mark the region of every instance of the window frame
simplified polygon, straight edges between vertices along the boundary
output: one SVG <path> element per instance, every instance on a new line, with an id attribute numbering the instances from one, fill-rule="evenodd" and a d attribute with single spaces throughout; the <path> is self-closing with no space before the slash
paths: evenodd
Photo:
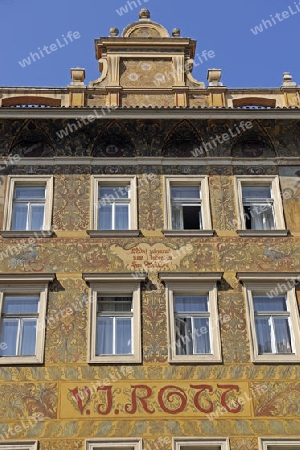
<path id="1" fill-rule="evenodd" d="M 127 175 L 122 176 L 118 175 L 114 176 L 110 175 L 92 175 L 91 182 L 91 193 L 90 216 L 90 229 L 86 232 L 92 237 L 119 236 L 130 237 L 139 236 L 137 209 L 137 176 Z M 129 210 L 129 230 L 98 230 L 98 206 L 99 202 L 98 193 L 99 185 L 108 186 L 115 186 L 116 184 L 122 186 L 130 185 Z"/>
<path id="2" fill-rule="evenodd" d="M 280 295 L 286 295 L 287 306 L 290 316 L 290 329 L 291 337 L 294 353 L 278 353 L 258 354 L 258 344 L 256 332 L 254 311 L 253 304 L 253 293 L 261 293 L 266 295 L 268 291 L 275 289 L 278 285 L 282 286 L 292 280 L 299 279 L 299 273 L 287 273 L 284 277 L 282 273 L 237 273 L 237 278 L 243 282 L 243 289 L 246 302 L 247 319 L 252 362 L 257 363 L 294 363 L 300 361 L 300 318 L 295 289 L 295 286 L 291 288 L 281 290 Z"/>
<path id="3" fill-rule="evenodd" d="M 206 448 L 210 447 L 214 450 L 230 450 L 229 438 L 187 438 L 180 438 L 174 437 L 176 438 L 172 438 L 172 450 L 201 450 L 202 447 Z"/>
<path id="4" fill-rule="evenodd" d="M 53 176 L 40 175 L 38 176 L 25 175 L 23 176 L 8 176 L 8 180 L 7 191 L 5 201 L 3 224 L 3 229 L 1 232 L 2 237 L 26 237 L 30 236 L 41 237 L 50 237 L 53 235 L 52 226 L 53 196 L 53 188 L 54 180 Z M 45 199 L 44 222 L 43 230 L 11 230 L 12 214 L 14 197 L 15 187 L 19 185 L 32 186 L 45 185 Z"/>
<path id="5" fill-rule="evenodd" d="M 236 196 L 236 204 L 238 215 L 237 225 L 238 225 L 237 233 L 241 236 L 286 236 L 288 233 L 285 223 L 284 216 L 279 177 L 278 175 L 271 176 L 259 175 L 255 176 L 249 175 L 250 176 L 243 175 L 245 176 L 235 176 L 234 180 Z M 247 229 L 244 216 L 244 209 L 242 191 L 243 185 L 254 186 L 270 186 L 271 190 L 271 197 L 273 201 L 274 221 L 274 225 L 275 229 L 271 230 L 263 230 Z"/>
<path id="6" fill-rule="evenodd" d="M 217 289 L 217 281 L 221 281 L 222 273 L 205 273 L 201 274 L 187 273 L 172 273 L 160 273 L 159 277 L 165 284 L 167 315 L 168 341 L 168 361 L 171 363 L 222 363 L 222 358 L 218 306 Z M 176 355 L 176 348 L 175 316 L 174 311 L 174 297 L 176 294 L 185 295 L 208 295 L 209 302 L 210 324 L 210 344 L 212 353 L 208 354 Z"/>
<path id="7" fill-rule="evenodd" d="M 48 297 L 49 283 L 55 279 L 55 274 L 42 274 L 38 275 L 32 274 L 16 276 L 18 275 L 4 275 L 0 274 L 0 330 L 1 332 L 2 318 L 2 311 L 5 295 L 26 295 L 35 294 L 40 296 L 39 308 L 39 312 L 36 329 L 36 354 L 33 356 L 0 356 L 0 365 L 15 364 L 41 364 L 44 362 L 45 334 L 46 325 L 45 323 Z"/>
<path id="8" fill-rule="evenodd" d="M 118 449 L 122 448 L 122 450 L 143 450 L 142 442 L 142 438 L 116 438 L 114 439 L 90 439 L 86 440 L 85 450 L 99 450 L 103 449 L 106 450 L 107 448 L 112 449 Z"/>
<path id="9" fill-rule="evenodd" d="M 38 448 L 38 441 L 11 441 L 13 442 L 1 443 L 0 444 L 0 450 L 37 450 Z"/>
<path id="10" fill-rule="evenodd" d="M 83 279 L 90 284 L 91 294 L 91 300 L 89 308 L 88 363 L 114 363 L 118 364 L 135 363 L 140 363 L 142 360 L 141 351 L 142 353 L 141 340 L 141 282 L 146 280 L 146 275 L 136 274 L 93 274 L 87 273 L 83 275 Z M 97 317 L 97 304 L 99 295 L 108 296 L 128 295 L 132 296 L 132 307 L 133 311 L 132 328 L 132 340 L 133 350 L 132 355 L 125 354 L 105 355 L 96 355 Z"/>
<path id="11" fill-rule="evenodd" d="M 299 437 L 295 438 L 290 438 L 286 439 L 286 438 L 279 437 L 277 438 L 259 438 L 259 450 L 298 450 L 300 446 L 300 441 Z"/>
<path id="12" fill-rule="evenodd" d="M 179 175 L 175 176 L 164 176 L 164 218 L 165 228 L 163 232 L 165 236 L 212 236 L 214 232 L 212 225 L 210 208 L 209 185 L 209 180 L 208 176 L 198 176 Z M 200 198 L 203 229 L 195 230 L 176 230 L 172 229 L 172 211 L 171 188 L 173 186 L 180 186 L 180 185 L 188 187 L 191 186 L 200 186 L 201 190 L 201 194 Z"/>

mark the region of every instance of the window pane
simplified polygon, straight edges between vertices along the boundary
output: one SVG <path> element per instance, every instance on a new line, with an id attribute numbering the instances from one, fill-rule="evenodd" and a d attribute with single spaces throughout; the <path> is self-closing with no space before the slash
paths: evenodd
<path id="1" fill-rule="evenodd" d="M 289 322 L 287 318 L 273 318 L 274 322 L 275 331 L 276 343 L 277 352 L 282 353 L 292 353 L 292 347 L 290 331 Z"/>
<path id="2" fill-rule="evenodd" d="M 202 228 L 201 219 L 200 214 L 201 216 L 201 211 L 200 206 L 184 206 L 182 207 L 183 211 L 183 229 L 186 230 L 197 230 Z"/>
<path id="3" fill-rule="evenodd" d="M 256 294 L 253 298 L 254 310 L 256 312 L 261 312 L 280 311 L 284 312 L 287 311 L 286 298 L 285 296 L 279 296 L 271 298 L 267 296 L 256 296 Z"/>
<path id="4" fill-rule="evenodd" d="M 18 319 L 2 319 L 1 328 L 1 336 L 0 343 L 2 344 L 6 344 L 7 348 L 1 349 L 0 347 L 0 355 L 3 356 L 16 356 L 16 349 L 18 329 Z M 4 347 L 4 345 L 1 346 Z"/>
<path id="5" fill-rule="evenodd" d="M 175 320 L 175 337 L 176 355 L 193 355 L 192 327 L 191 318 L 182 318 L 177 317 Z"/>
<path id="6" fill-rule="evenodd" d="M 117 319 L 116 322 L 116 354 L 132 354 L 131 330 L 131 319 Z"/>
<path id="7" fill-rule="evenodd" d="M 97 332 L 96 351 L 97 355 L 106 354 L 113 354 L 113 318 L 99 317 L 97 319 Z"/>
<path id="8" fill-rule="evenodd" d="M 178 199 L 182 198 L 189 199 L 200 199 L 200 186 L 174 186 L 172 187 L 171 188 L 171 198 L 174 199 Z"/>
<path id="9" fill-rule="evenodd" d="M 124 312 L 129 311 L 129 313 L 132 309 L 132 297 L 100 297 L 98 300 L 98 312 Z"/>
<path id="10" fill-rule="evenodd" d="M 267 198 L 271 198 L 271 186 L 243 186 L 242 189 L 242 194 L 244 199 L 249 198 L 253 199 L 258 198 L 262 198 L 266 199 Z"/>
<path id="11" fill-rule="evenodd" d="M 112 228 L 112 205 L 110 204 L 103 205 L 99 204 L 98 221 L 98 228 L 101 230 L 111 230 Z"/>
<path id="12" fill-rule="evenodd" d="M 15 203 L 14 205 L 13 203 L 12 215 L 12 219 L 11 230 L 26 230 L 27 223 L 28 205 L 26 204 L 21 204 Z"/>
<path id="13" fill-rule="evenodd" d="M 31 225 L 30 229 L 33 230 L 39 230 L 43 229 L 44 225 L 44 205 L 31 205 Z"/>
<path id="14" fill-rule="evenodd" d="M 249 203 L 244 205 L 244 214 L 246 226 L 246 229 L 264 230 L 273 229 L 275 228 L 274 220 L 273 205 L 265 203 L 255 204 L 251 204 Z"/>
<path id="15" fill-rule="evenodd" d="M 14 197 L 15 199 L 20 200 L 41 199 L 45 199 L 45 191 L 46 187 L 44 186 L 16 186 L 15 188 Z"/>
<path id="16" fill-rule="evenodd" d="M 127 199 L 125 198 L 129 198 L 129 185 L 127 186 L 99 186 L 98 192 L 99 198 L 103 198 L 108 199 L 111 201 L 116 200 L 122 198 Z"/>
<path id="17" fill-rule="evenodd" d="M 37 322 L 36 319 L 22 319 L 21 343 L 20 348 L 20 355 L 25 356 L 30 356 L 35 355 L 36 351 L 36 330 L 37 330 L 36 326 Z"/>
<path id="18" fill-rule="evenodd" d="M 209 322 L 207 318 L 194 318 L 194 322 L 193 337 L 195 344 L 194 343 L 195 353 L 198 354 L 207 354 L 211 353 L 210 342 Z"/>
<path id="19" fill-rule="evenodd" d="M 6 296 L 4 300 L 3 313 L 6 314 L 15 314 L 34 313 L 32 314 L 38 313 L 39 296 Z"/>
<path id="20" fill-rule="evenodd" d="M 175 296 L 174 307 L 175 312 L 208 312 L 208 300 L 207 296 Z"/>
<path id="21" fill-rule="evenodd" d="M 255 321 L 256 330 L 258 345 L 258 353 L 261 354 L 268 353 L 272 353 L 271 340 L 271 328 L 270 319 L 268 318 L 256 318 Z"/>
<path id="22" fill-rule="evenodd" d="M 129 229 L 129 205 L 116 205 L 115 208 L 115 229 L 118 230 L 125 230 Z"/>

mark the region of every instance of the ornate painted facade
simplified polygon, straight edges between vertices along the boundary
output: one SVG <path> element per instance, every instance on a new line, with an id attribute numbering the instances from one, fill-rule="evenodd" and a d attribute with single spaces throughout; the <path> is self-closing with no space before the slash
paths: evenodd
<path id="1" fill-rule="evenodd" d="M 0 243 L 0 290 L 24 281 L 30 290 L 30 280 L 45 274 L 55 274 L 48 288 L 43 358 L 41 363 L 0 362 L 0 450 L 2 444 L 37 443 L 40 450 L 82 450 L 95 441 L 111 443 L 139 438 L 143 449 L 168 450 L 179 440 L 177 450 L 206 441 L 216 449 L 223 438 L 231 450 L 258 450 L 268 440 L 300 448 L 300 356 L 295 349 L 300 341 L 300 329 L 293 327 L 295 361 L 285 361 L 285 355 L 278 354 L 278 361 L 254 361 L 251 348 L 251 334 L 245 287 L 250 276 L 259 283 L 271 279 L 275 286 L 294 280 L 286 291 L 293 291 L 299 306 L 300 254 L 300 88 L 285 72 L 282 87 L 269 89 L 227 89 L 221 81 L 221 70 L 213 69 L 208 72 L 208 84 L 196 81 L 191 74 L 196 55 L 196 42 L 180 36 L 180 30 L 174 29 L 171 37 L 164 27 L 152 21 L 147 10 L 142 10 L 138 21 L 127 26 L 120 37 L 117 29 L 111 28 L 110 36 L 94 40 L 101 76 L 86 86 L 84 69 L 71 69 L 72 83 L 66 88 L 0 88 L 0 217 L 2 228 Z M 106 275 L 119 279 L 125 273 L 134 280 L 141 275 L 141 361 L 136 363 L 90 363 L 88 347 L 91 325 L 91 279 Z M 220 274 L 217 284 L 218 323 L 211 332 L 220 335 L 221 361 L 171 361 L 170 356 L 170 322 L 166 296 L 170 274 L 189 287 L 194 278 Z M 125 177 L 136 180 L 136 220 L 138 233 L 92 233 L 92 180 L 102 176 L 119 180 Z M 8 226 L 10 180 L 34 180 L 45 175 L 53 179 L 53 199 L 50 234 L 14 233 Z M 240 233 L 241 225 L 237 184 L 239 179 L 260 184 L 266 180 L 279 181 L 284 226 L 265 233 Z M 167 179 L 178 179 L 182 185 L 198 178 L 208 181 L 211 229 L 173 233 L 167 224 Z M 300 319 L 297 307 L 294 324 Z"/>

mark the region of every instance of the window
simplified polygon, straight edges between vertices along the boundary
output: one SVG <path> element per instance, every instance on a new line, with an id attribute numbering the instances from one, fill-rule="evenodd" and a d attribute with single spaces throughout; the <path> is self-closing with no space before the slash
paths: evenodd
<path id="1" fill-rule="evenodd" d="M 265 438 L 259 438 L 259 450 L 298 450 L 300 447 L 300 440 L 298 439 L 291 439 L 277 438 L 273 439 Z"/>
<path id="2" fill-rule="evenodd" d="M 282 274 L 249 274 L 238 274 L 238 278 L 243 281 L 245 293 L 247 300 L 248 319 L 250 327 L 251 347 L 253 362 L 288 362 L 299 361 L 300 355 L 300 349 L 299 332 L 300 326 L 299 315 L 295 293 L 295 276 L 286 274 L 283 282 Z"/>
<path id="3" fill-rule="evenodd" d="M 0 333 L 0 364 L 7 364 L 11 363 L 15 364 L 38 363 L 43 363 L 46 306 L 48 289 L 48 283 L 54 279 L 54 274 L 45 274 L 37 276 L 32 274 L 18 277 L 3 275 L 0 276 L 0 310 L 1 314 Z"/>
<path id="4" fill-rule="evenodd" d="M 102 176 L 94 176 L 92 179 L 92 193 L 91 216 L 91 230 L 87 231 L 91 237 L 115 235 L 130 236 L 140 235 L 137 229 L 137 221 L 136 182 L 136 177 L 120 176 L 113 177 L 104 175 Z"/>
<path id="5" fill-rule="evenodd" d="M 183 235 L 212 235 L 211 222 L 209 204 L 209 198 L 208 177 L 203 177 L 176 176 L 178 177 L 165 177 L 166 204 L 165 211 L 165 217 L 166 229 L 163 234 L 170 236 Z"/>
<path id="6" fill-rule="evenodd" d="M 222 274 L 218 273 L 197 274 L 161 273 L 159 278 L 165 282 L 168 309 L 169 358 L 170 362 L 197 362 L 202 361 L 221 362 L 221 350 L 219 326 L 217 302 L 217 291 L 216 282 L 221 279 Z"/>
<path id="7" fill-rule="evenodd" d="M 140 284 L 146 277 L 135 274 L 136 279 L 130 274 L 84 274 L 83 276 L 86 281 L 90 282 L 93 300 L 90 307 L 90 327 L 89 350 L 89 362 L 133 363 L 137 362 L 141 362 L 141 329 L 140 324 L 141 320 L 140 301 Z"/>
<path id="8" fill-rule="evenodd" d="M 238 218 L 239 235 L 243 236 L 268 235 L 286 235 L 285 225 L 283 215 L 282 200 L 281 202 L 279 180 L 278 176 L 270 177 L 260 176 L 254 177 L 236 177 L 236 184 L 238 204 L 238 209 L 239 213 Z"/>
<path id="9" fill-rule="evenodd" d="M 3 237 L 21 237 L 30 235 L 47 237 L 51 235 L 51 221 L 53 193 L 53 178 L 40 176 L 32 178 L 31 176 L 23 176 L 21 177 L 9 177 L 8 189 L 4 217 L 4 229 L 1 233 Z"/>
<path id="10" fill-rule="evenodd" d="M 173 438 L 173 450 L 202 450 L 200 449 L 207 450 L 230 450 L 229 441 L 227 438 L 187 438 Z"/>
<path id="11" fill-rule="evenodd" d="M 120 297 L 98 296 L 97 301 L 96 350 L 96 356 L 107 355 L 132 355 L 133 349 L 133 338 L 132 334 L 133 330 L 133 305 L 132 296 Z"/>
<path id="12" fill-rule="evenodd" d="M 136 438 L 125 438 L 123 439 L 96 439 L 86 441 L 86 450 L 142 450 L 142 439 Z"/>
<path id="13" fill-rule="evenodd" d="M 38 449 L 38 445 L 37 441 L 26 441 L 28 442 L 16 441 L 18 442 L 6 443 L 0 443 L 0 450 L 36 450 Z"/>

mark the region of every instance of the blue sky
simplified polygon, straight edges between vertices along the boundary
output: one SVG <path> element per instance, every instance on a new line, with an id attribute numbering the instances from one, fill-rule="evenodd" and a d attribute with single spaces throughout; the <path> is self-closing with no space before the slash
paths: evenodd
<path id="1" fill-rule="evenodd" d="M 1 20 L 0 35 L 0 86 L 53 86 L 66 87 L 70 82 L 70 67 L 84 67 L 86 71 L 86 83 L 99 77 L 98 64 L 95 58 L 94 39 L 103 36 L 108 36 L 110 27 L 117 27 L 121 30 L 128 24 L 137 20 L 141 6 L 149 8 L 153 20 L 162 24 L 171 32 L 172 28 L 180 27 L 182 36 L 197 39 L 197 51 L 199 55 L 204 50 L 213 51 L 216 56 L 198 65 L 193 72 L 194 78 L 206 82 L 207 69 L 212 68 L 222 68 L 222 82 L 229 87 L 277 87 L 281 85 L 283 71 L 290 71 L 294 80 L 300 85 L 299 37 L 300 31 L 300 0 L 274 0 L 270 1 L 254 0 L 249 1 L 241 0 L 136 0 L 137 9 L 132 2 L 131 10 L 125 0 L 0 0 L 0 16 Z M 42 58 L 22 68 L 19 62 L 46 45 L 49 53 Z M 272 27 L 262 25 L 263 31 L 255 34 L 251 31 L 264 20 L 270 19 L 273 15 Z M 79 33 L 80 37 L 71 42 L 66 36 L 69 31 Z M 56 43 L 57 38 L 62 45 L 54 51 L 50 51 L 49 45 Z M 127 5 L 128 12 L 121 15 L 115 11 Z M 64 41 L 63 34 L 68 43 Z"/>

